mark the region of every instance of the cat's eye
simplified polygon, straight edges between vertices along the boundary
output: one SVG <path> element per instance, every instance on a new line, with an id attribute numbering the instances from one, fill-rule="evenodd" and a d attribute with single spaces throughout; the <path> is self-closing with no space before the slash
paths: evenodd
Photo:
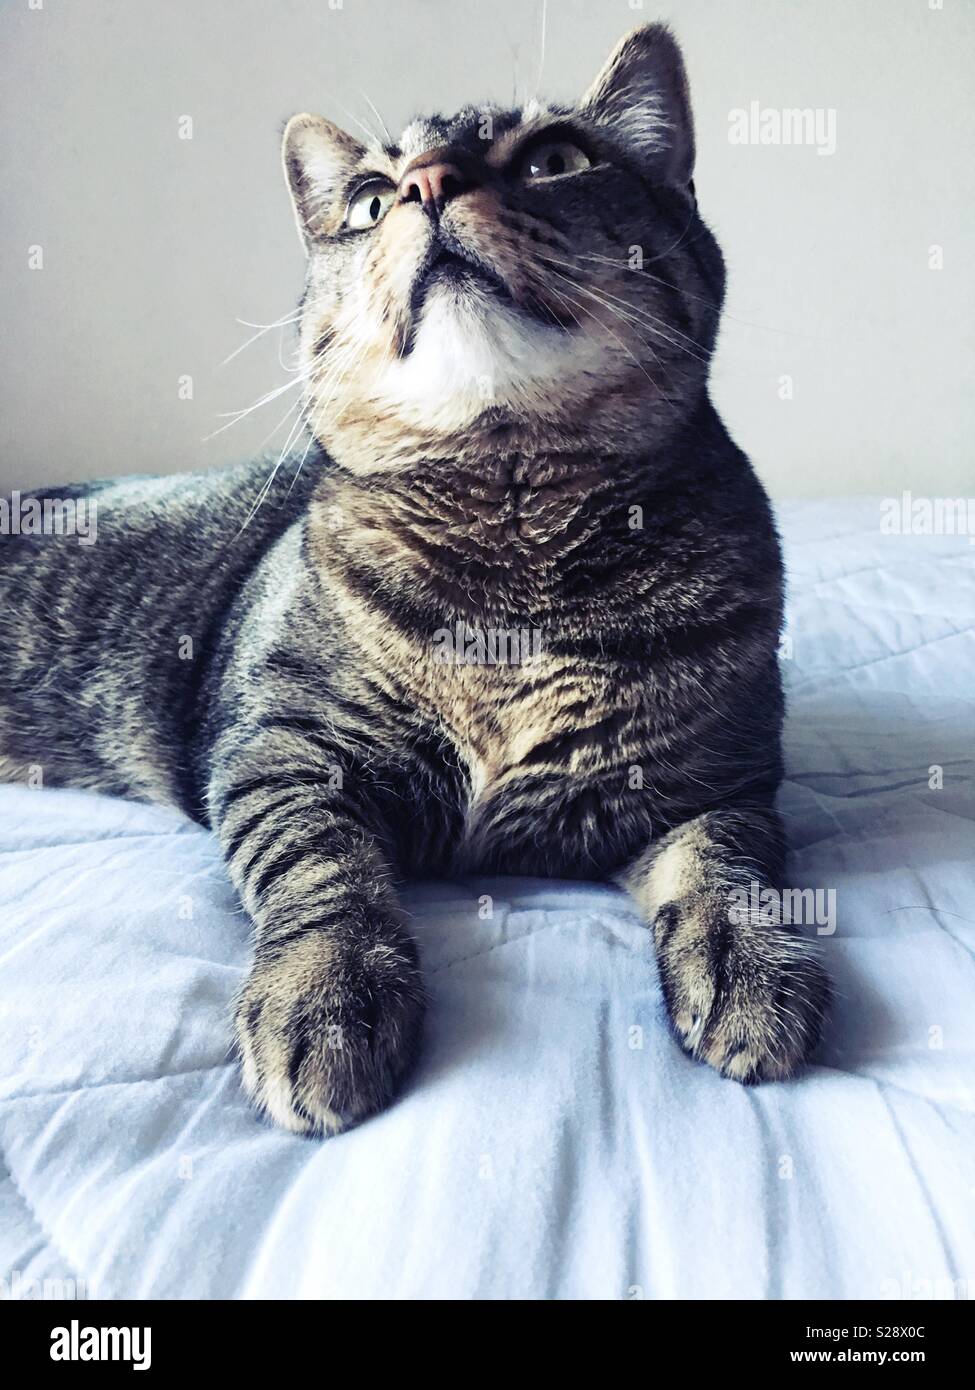
<path id="1" fill-rule="evenodd" d="M 371 183 L 360 188 L 350 199 L 344 224 L 351 230 L 363 230 L 377 224 L 386 214 L 393 203 L 396 191 L 387 184 Z"/>
<path id="2" fill-rule="evenodd" d="M 577 145 L 566 139 L 541 140 L 532 144 L 521 158 L 521 176 L 528 179 L 548 178 L 577 172 L 591 167 L 592 162 L 587 154 Z"/>

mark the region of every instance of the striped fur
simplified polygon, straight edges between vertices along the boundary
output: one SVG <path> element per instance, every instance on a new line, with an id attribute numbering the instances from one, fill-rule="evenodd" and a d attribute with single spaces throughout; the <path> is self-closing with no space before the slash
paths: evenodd
<path id="1" fill-rule="evenodd" d="M 310 450 L 269 475 L 265 461 L 215 475 L 93 484 L 77 491 L 98 501 L 98 545 L 84 549 L 61 538 L 3 538 L 0 593 L 18 624 L 0 676 L 0 771 L 164 802 L 213 827 L 255 932 L 254 965 L 237 1001 L 236 1028 L 245 1086 L 276 1122 L 297 1132 L 334 1133 L 384 1105 L 402 1082 L 418 1046 L 425 1000 L 417 954 L 397 903 L 396 882 L 410 874 L 481 871 L 620 879 L 653 925 L 665 997 L 678 1039 L 689 1052 L 741 1081 L 789 1075 L 813 1047 L 827 994 L 821 969 L 796 933 L 758 920 L 731 926 L 727 896 L 746 876 L 774 885 L 783 871 L 784 841 L 773 807 L 780 774 L 781 689 L 775 651 L 782 613 L 779 547 L 763 490 L 711 407 L 705 384 L 723 290 L 722 258 L 687 184 L 693 147 L 681 58 L 666 32 L 653 25 L 626 40 L 578 108 L 495 112 L 486 138 L 483 111 L 414 123 L 395 146 L 369 150 L 318 118 L 300 117 L 285 133 L 285 163 L 309 260 L 299 342 L 306 376 Z M 394 184 L 413 160 L 445 148 L 471 185 L 437 213 L 398 204 L 375 229 L 351 237 L 340 226 L 349 180 L 382 173 Z M 517 174 L 523 142 L 556 128 L 591 151 L 591 168 L 535 187 Z M 444 660 L 443 633 L 531 632 L 531 660 Z M 468 257 L 459 281 L 438 282 L 430 249 L 443 241 Z M 644 269 L 625 259 L 639 245 Z"/>

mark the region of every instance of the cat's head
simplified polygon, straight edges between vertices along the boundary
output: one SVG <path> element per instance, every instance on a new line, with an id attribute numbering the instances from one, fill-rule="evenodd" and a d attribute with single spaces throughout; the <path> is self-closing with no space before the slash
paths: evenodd
<path id="1" fill-rule="evenodd" d="M 651 24 L 621 41 L 586 94 L 572 108 L 531 103 L 518 111 L 483 108 L 412 122 L 395 144 L 363 144 L 320 116 L 294 116 L 284 132 L 283 158 L 309 266 L 299 337 L 313 433 L 335 456 L 363 469 L 417 454 L 446 457 L 509 437 L 518 449 L 568 447 L 626 453 L 651 446 L 688 413 L 704 387 L 723 290 L 721 253 L 698 214 L 693 183 L 694 140 L 686 77 L 679 47 L 665 27 Z"/>

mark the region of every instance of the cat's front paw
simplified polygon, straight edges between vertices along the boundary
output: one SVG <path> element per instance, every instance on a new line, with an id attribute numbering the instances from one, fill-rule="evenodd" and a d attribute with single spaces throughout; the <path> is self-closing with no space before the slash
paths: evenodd
<path id="1" fill-rule="evenodd" d="M 790 928 L 759 921 L 734 924 L 720 898 L 703 897 L 662 906 L 653 922 L 660 976 L 671 1023 L 684 1050 L 728 1077 L 746 1083 L 789 1078 L 804 1063 L 818 1041 L 830 994 L 828 979 L 811 943 Z"/>
<path id="2" fill-rule="evenodd" d="M 236 1034 L 244 1085 L 254 1101 L 280 1125 L 294 1132 L 316 1135 L 336 1134 L 388 1104 L 417 1051 L 425 1001 L 414 943 L 392 924 L 367 940 L 350 940 L 318 928 L 290 935 L 280 945 L 259 947 L 252 970 L 239 997 L 236 1013 Z"/>

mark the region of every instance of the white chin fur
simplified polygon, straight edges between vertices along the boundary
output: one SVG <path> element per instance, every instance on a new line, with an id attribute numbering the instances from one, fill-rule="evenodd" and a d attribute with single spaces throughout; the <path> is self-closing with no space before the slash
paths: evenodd
<path id="1" fill-rule="evenodd" d="M 500 406 L 542 413 L 563 401 L 567 383 L 581 372 L 605 370 L 605 347 L 578 333 L 569 334 L 533 320 L 486 292 L 459 291 L 449 286 L 434 286 L 425 302 L 410 355 L 387 363 L 378 374 L 373 390 L 377 401 L 431 429 L 449 431 L 463 426 L 491 407 Z"/>

